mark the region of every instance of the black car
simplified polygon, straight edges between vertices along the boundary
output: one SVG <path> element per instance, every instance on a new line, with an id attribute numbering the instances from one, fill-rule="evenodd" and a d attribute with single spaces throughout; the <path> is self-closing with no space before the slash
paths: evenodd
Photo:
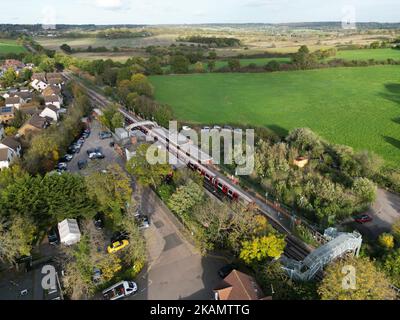
<path id="1" fill-rule="evenodd" d="M 116 241 L 128 240 L 129 238 L 129 236 L 127 232 L 125 231 L 118 231 L 113 234 L 111 238 L 111 243 L 118 242 Z"/>
<path id="2" fill-rule="evenodd" d="M 99 138 L 102 140 L 112 138 L 112 134 L 111 133 L 107 131 L 104 131 L 99 133 Z"/>
<path id="3" fill-rule="evenodd" d="M 87 165 L 87 161 L 85 160 L 82 160 L 78 161 L 78 169 L 80 170 L 84 169 Z"/>
<path id="4" fill-rule="evenodd" d="M 48 237 L 49 244 L 53 245 L 57 245 L 60 244 L 60 240 L 57 228 L 55 227 L 53 227 L 48 233 L 47 237 Z"/>
<path id="5" fill-rule="evenodd" d="M 77 153 L 77 148 L 73 145 L 72 145 L 68 148 L 68 152 L 71 154 L 73 154 Z"/>
<path id="6" fill-rule="evenodd" d="M 102 214 L 98 213 L 94 218 L 94 224 L 96 228 L 100 230 L 104 228 L 104 218 Z"/>
<path id="7" fill-rule="evenodd" d="M 220 269 L 219 268 L 218 274 L 221 278 L 225 278 L 227 276 L 235 269 L 237 269 L 237 266 L 234 264 L 230 264 L 226 265 Z"/>

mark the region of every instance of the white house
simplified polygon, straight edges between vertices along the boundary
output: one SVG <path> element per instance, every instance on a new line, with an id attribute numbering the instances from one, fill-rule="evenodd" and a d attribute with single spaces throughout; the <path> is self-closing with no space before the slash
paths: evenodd
<path id="1" fill-rule="evenodd" d="M 0 146 L 0 169 L 7 168 L 8 168 L 17 157 L 20 157 L 21 150 L 21 146 L 19 142 L 9 137 L 7 137 L 1 141 Z"/>
<path id="2" fill-rule="evenodd" d="M 81 235 L 77 221 L 78 220 L 72 219 L 66 219 L 59 223 L 58 224 L 58 229 L 60 237 L 60 242 L 68 246 L 78 243 L 80 241 Z"/>
<path id="3" fill-rule="evenodd" d="M 47 88 L 48 84 L 43 81 L 38 79 L 35 79 L 30 83 L 31 87 L 40 92 L 41 92 L 45 89 Z"/>
<path id="4" fill-rule="evenodd" d="M 56 122 L 58 121 L 59 117 L 60 109 L 53 105 L 47 105 L 45 109 L 40 113 L 40 117 L 48 117 L 52 119 Z"/>
<path id="5" fill-rule="evenodd" d="M 62 104 L 62 100 L 60 96 L 56 95 L 52 95 L 50 96 L 45 96 L 44 98 L 45 104 L 46 106 L 53 105 L 60 109 Z"/>

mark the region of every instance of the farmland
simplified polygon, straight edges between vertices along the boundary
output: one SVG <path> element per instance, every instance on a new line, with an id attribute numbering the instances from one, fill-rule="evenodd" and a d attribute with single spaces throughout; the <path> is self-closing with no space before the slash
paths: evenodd
<path id="1" fill-rule="evenodd" d="M 390 59 L 400 60 L 400 50 L 391 49 L 390 47 L 386 49 L 368 49 L 348 50 L 338 51 L 338 52 L 335 58 L 347 60 L 367 60 L 371 59 L 380 60 L 385 60 Z"/>
<path id="2" fill-rule="evenodd" d="M 255 126 L 269 127 L 281 134 L 296 127 L 309 127 L 331 142 L 349 145 L 358 150 L 371 150 L 382 156 L 390 163 L 395 164 L 400 161 L 400 107 L 400 88 L 398 78 L 400 66 L 376 66 L 361 68 L 338 68 L 303 71 L 251 74 L 204 74 L 172 76 L 152 76 L 151 80 L 156 89 L 156 99 L 172 106 L 178 119 L 190 122 L 205 124 L 246 124 L 250 127 Z"/>
<path id="3" fill-rule="evenodd" d="M 26 50 L 23 46 L 18 44 L 15 40 L 4 39 L 0 39 L 0 54 L 17 53 L 21 53 L 26 51 Z"/>

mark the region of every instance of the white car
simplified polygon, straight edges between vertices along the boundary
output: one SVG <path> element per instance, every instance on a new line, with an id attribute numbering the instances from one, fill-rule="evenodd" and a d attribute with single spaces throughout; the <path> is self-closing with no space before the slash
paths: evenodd
<path id="1" fill-rule="evenodd" d="M 187 126 L 183 126 L 182 129 L 182 130 L 187 131 L 191 130 L 191 127 Z"/>
<path id="2" fill-rule="evenodd" d="M 216 130 L 221 130 L 221 127 L 216 125 L 212 128 Z"/>
<path id="3" fill-rule="evenodd" d="M 57 164 L 57 169 L 67 169 L 67 163 L 61 162 Z"/>
<path id="4" fill-rule="evenodd" d="M 204 127 L 203 126 L 202 131 L 209 131 L 210 129 L 210 127 Z"/>

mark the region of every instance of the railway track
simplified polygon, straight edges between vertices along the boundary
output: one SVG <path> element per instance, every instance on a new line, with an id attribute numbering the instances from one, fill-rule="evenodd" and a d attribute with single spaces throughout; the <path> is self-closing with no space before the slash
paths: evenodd
<path id="1" fill-rule="evenodd" d="M 284 255 L 289 258 L 299 261 L 303 260 L 311 251 L 298 239 L 292 235 L 288 228 L 279 221 L 280 214 L 276 215 L 276 210 L 271 207 L 260 206 L 260 200 L 253 197 L 242 190 L 225 178 L 219 173 L 208 167 L 202 166 L 205 170 L 210 171 L 223 181 L 226 185 L 240 193 L 240 195 L 251 201 L 257 205 L 257 211 L 261 214 L 267 217 L 268 221 L 275 229 L 284 234 L 286 234 L 286 239 L 287 245 L 285 249 Z M 100 109 L 105 107 L 113 102 L 108 99 L 94 90 L 86 86 L 81 80 L 74 77 L 67 73 L 63 74 L 67 80 L 75 79 L 85 88 L 90 99 L 100 107 Z M 204 178 L 204 188 L 211 193 L 218 199 L 222 201 L 226 198 L 226 194 L 222 192 Z M 131 121 L 135 123 L 143 121 L 123 108 L 120 108 L 120 112 Z M 191 158 L 190 156 L 175 148 L 176 156 Z M 193 162 L 198 163 L 197 159 L 192 159 Z M 172 154 L 171 149 L 174 149 L 170 147 L 168 149 Z"/>

